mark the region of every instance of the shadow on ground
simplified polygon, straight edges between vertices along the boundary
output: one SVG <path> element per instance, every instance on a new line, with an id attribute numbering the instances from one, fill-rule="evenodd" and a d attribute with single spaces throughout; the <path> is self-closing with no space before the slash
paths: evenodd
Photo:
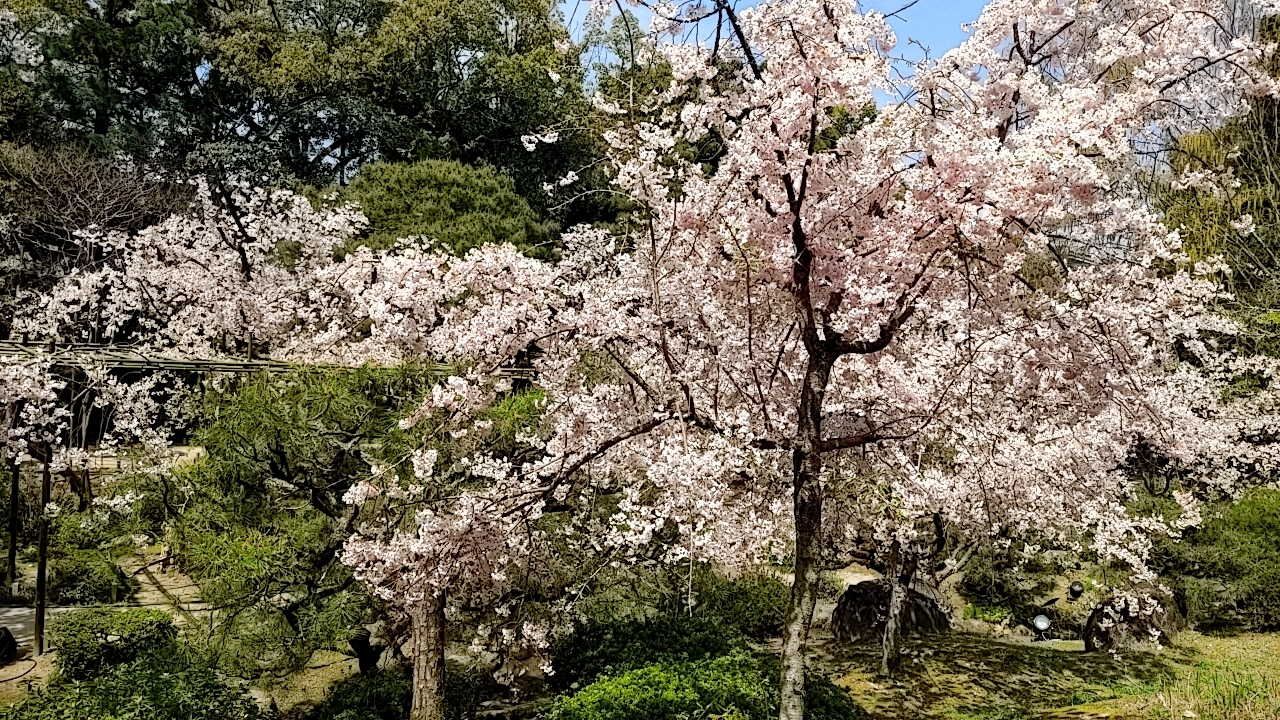
<path id="1" fill-rule="evenodd" d="M 879 648 L 873 645 L 841 646 L 833 642 L 821 642 L 811 662 L 852 693 L 859 703 L 876 718 L 951 718 L 1005 720 L 1020 718 L 1120 718 L 1110 710 L 1088 707 L 1096 701 L 1125 696 L 1149 694 L 1176 675 L 1178 664 L 1187 662 L 1186 650 L 1167 649 L 1159 653 L 1132 653 L 1118 656 L 1033 644 L 1010 644 L 983 637 L 958 635 L 906 641 L 901 671 L 891 680 L 878 676 Z"/>

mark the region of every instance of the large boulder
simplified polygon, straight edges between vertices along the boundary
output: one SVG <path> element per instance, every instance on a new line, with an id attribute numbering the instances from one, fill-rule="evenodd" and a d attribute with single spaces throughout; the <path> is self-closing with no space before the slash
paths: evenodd
<path id="1" fill-rule="evenodd" d="M 890 595 L 889 583 L 883 580 L 869 580 L 850 586 L 839 598 L 831 620 L 832 630 L 839 641 L 848 643 L 879 642 L 883 637 L 887 618 Z M 913 589 L 907 589 L 900 618 L 902 635 L 938 633 L 950 630 L 949 616 L 936 601 Z"/>
<path id="2" fill-rule="evenodd" d="M 1162 590 L 1150 588 L 1140 588 L 1115 594 L 1097 605 L 1086 620 L 1083 632 L 1085 650 L 1089 652 L 1134 649 L 1171 643 L 1176 637 L 1183 620 L 1171 596 Z"/>

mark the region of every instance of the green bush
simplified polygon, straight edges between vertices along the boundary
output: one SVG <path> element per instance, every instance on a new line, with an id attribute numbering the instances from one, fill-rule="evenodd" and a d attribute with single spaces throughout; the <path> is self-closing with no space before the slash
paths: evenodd
<path id="1" fill-rule="evenodd" d="M 560 698 L 549 713 L 549 720 L 684 720 L 717 716 L 739 720 L 761 720 L 776 715 L 776 688 L 771 692 L 758 663 L 741 649 L 729 655 L 699 662 L 654 664 L 598 680 L 571 696 Z"/>
<path id="2" fill-rule="evenodd" d="M 214 669 L 194 663 L 175 652 L 145 657 L 113 668 L 103 675 L 83 682 L 54 682 L 44 689 L 35 690 L 26 700 L 0 710 L 0 720 L 257 720 L 266 717 L 254 701 L 239 689 L 230 685 Z"/>
<path id="3" fill-rule="evenodd" d="M 1280 629 L 1280 562 L 1259 569 L 1238 585 L 1236 607 L 1244 625 L 1263 630 L 1273 630 Z"/>
<path id="4" fill-rule="evenodd" d="M 805 716 L 810 720 L 864 720 L 870 717 L 853 699 L 848 692 L 833 683 L 825 677 L 809 674 L 806 678 L 805 707 Z"/>
<path id="5" fill-rule="evenodd" d="M 125 599 L 130 591 L 130 583 L 119 567 L 102 552 L 77 550 L 53 558 L 50 564 L 54 580 L 49 589 L 49 600 L 56 605 L 86 605 L 104 603 Z M 116 596 L 112 592 L 112 586 L 117 587 Z"/>
<path id="6" fill-rule="evenodd" d="M 1280 490 L 1257 490 L 1247 494 L 1237 502 L 1209 504 L 1202 512 L 1206 519 L 1201 527 L 1188 531 L 1180 542 L 1161 540 L 1153 555 L 1153 564 L 1172 588 L 1189 622 L 1204 629 L 1238 629 L 1269 630 L 1280 629 Z"/>
<path id="7" fill-rule="evenodd" d="M 699 601 L 694 614 L 718 619 L 735 627 L 746 636 L 758 640 L 780 635 L 790 606 L 791 586 L 770 572 L 753 572 L 731 580 L 718 573 L 705 573 L 695 590 Z"/>
<path id="8" fill-rule="evenodd" d="M 659 663 L 667 664 L 705 660 L 725 655 L 746 646 L 737 631 L 715 619 L 701 618 L 660 617 L 652 620 L 593 623 L 580 628 L 553 649 L 554 674 L 549 679 L 550 685 L 561 690 L 575 683 L 584 684 L 604 675 L 616 675 Z"/>
<path id="9" fill-rule="evenodd" d="M 59 516 L 52 522 L 51 547 L 55 553 L 79 550 L 95 550 L 108 541 L 105 523 L 94 522 L 87 513 L 67 513 Z"/>
<path id="10" fill-rule="evenodd" d="M 404 669 L 380 671 L 370 676 L 354 676 L 335 685 L 321 706 L 307 715 L 307 720 L 404 720 L 408 717 L 412 701 L 411 679 Z M 445 686 L 445 720 L 471 720 L 493 681 L 488 674 L 475 667 L 461 668 L 447 667 Z"/>
<path id="11" fill-rule="evenodd" d="M 71 679 L 84 679 L 102 674 L 113 666 L 131 662 L 142 656 L 162 651 L 172 644 L 177 634 L 172 617 L 167 613 L 156 609 L 134 608 L 123 610 L 97 608 L 73 611 L 57 617 L 50 623 L 49 636 L 51 645 L 57 649 L 56 665 L 62 675 Z"/>
<path id="12" fill-rule="evenodd" d="M 407 673 L 401 670 L 384 670 L 368 676 L 359 675 L 345 679 L 334 686 L 322 704 L 308 716 L 308 720 L 402 720 L 408 716 L 411 704 L 412 692 L 411 681 Z"/>
<path id="13" fill-rule="evenodd" d="M 559 698 L 548 715 L 549 720 L 631 720 L 638 717 L 647 720 L 691 720 L 697 718 L 723 718 L 737 720 L 762 720 L 777 716 L 780 669 L 776 659 L 756 659 L 741 648 L 726 655 L 702 661 L 654 664 L 597 680 L 575 694 Z M 808 675 L 806 679 L 806 717 L 812 720 L 861 720 L 868 717 L 847 693 L 820 676 Z"/>
<path id="14" fill-rule="evenodd" d="M 1045 614 L 1052 622 L 1051 637 L 1062 639 L 1076 639 L 1082 619 L 1073 617 L 1083 606 L 1056 605 L 1044 606 L 1036 600 L 1052 592 L 1061 570 L 1042 558 L 1034 557 L 1020 564 L 1015 563 L 1006 552 L 978 552 L 967 564 L 958 587 L 959 594 L 970 604 L 965 610 L 965 616 L 994 622 L 1008 618 L 1012 623 L 1029 626 L 1036 615 Z"/>

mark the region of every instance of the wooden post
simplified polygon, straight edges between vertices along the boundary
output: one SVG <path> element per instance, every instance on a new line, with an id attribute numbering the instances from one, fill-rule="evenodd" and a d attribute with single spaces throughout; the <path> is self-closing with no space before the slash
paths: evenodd
<path id="1" fill-rule="evenodd" d="M 19 513 L 20 491 L 20 465 L 17 455 L 9 459 L 9 467 L 11 475 L 8 549 L 6 572 L 6 580 L 10 592 L 15 595 L 14 588 L 17 581 L 17 548 L 20 532 L 20 517 Z M 13 429 L 17 429 L 24 405 L 23 401 L 19 401 L 10 406 L 11 414 L 10 424 Z"/>
<path id="2" fill-rule="evenodd" d="M 6 581 L 11 592 L 17 580 L 17 546 L 19 538 L 19 529 L 20 517 L 19 513 L 20 491 L 20 466 L 16 457 L 9 459 L 10 481 L 8 551 L 7 556 Z"/>
<path id="3" fill-rule="evenodd" d="M 36 588 L 35 642 L 37 655 L 42 655 L 45 650 L 45 640 L 44 636 L 46 607 L 48 538 L 49 525 L 46 509 L 50 501 L 51 485 L 51 476 L 50 469 L 52 448 L 46 443 L 42 478 Z"/>

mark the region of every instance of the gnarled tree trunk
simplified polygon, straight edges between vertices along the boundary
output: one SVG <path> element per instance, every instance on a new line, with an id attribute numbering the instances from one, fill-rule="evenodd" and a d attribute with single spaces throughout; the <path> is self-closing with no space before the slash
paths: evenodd
<path id="1" fill-rule="evenodd" d="M 414 612 L 411 617 L 411 635 L 413 670 L 413 696 L 410 720 L 443 720 L 445 713 L 444 697 L 445 603 L 444 592 L 427 600 L 424 607 Z"/>
<path id="2" fill-rule="evenodd" d="M 903 560 L 900 542 L 894 541 L 891 545 L 886 566 L 885 576 L 890 589 L 886 615 L 886 620 L 882 648 L 881 674 L 889 676 L 898 668 L 900 660 L 900 651 L 899 642 L 901 634 L 900 618 L 907 589 L 902 581 Z"/>
<path id="3" fill-rule="evenodd" d="M 819 568 L 818 562 L 821 545 L 822 497 L 821 479 L 822 457 L 820 453 L 822 400 L 835 358 L 814 354 L 810 359 L 801 394 L 796 444 L 793 453 L 793 494 L 795 533 L 795 557 L 791 607 L 785 621 L 781 662 L 782 666 L 780 709 L 780 720 L 800 720 L 804 717 L 805 667 L 805 652 L 818 592 Z"/>

